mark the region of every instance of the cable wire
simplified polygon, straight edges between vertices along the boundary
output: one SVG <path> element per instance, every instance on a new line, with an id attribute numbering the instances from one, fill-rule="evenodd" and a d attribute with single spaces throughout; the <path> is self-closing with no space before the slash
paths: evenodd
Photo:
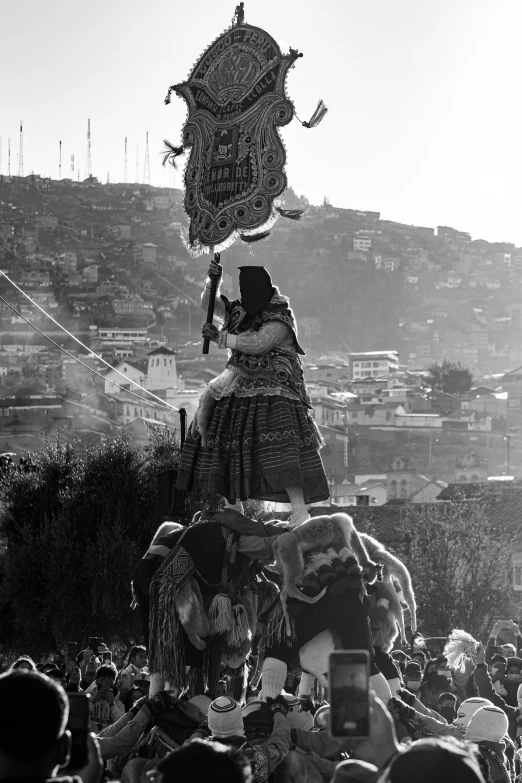
<path id="1" fill-rule="evenodd" d="M 15 307 L 8 302 L 0 295 L 0 300 L 6 305 L 18 316 L 23 319 L 26 323 L 54 346 L 88 370 L 102 379 L 106 382 L 106 377 L 87 365 L 78 358 L 73 355 L 46 335 L 19 312 L 17 311 Z M 133 396 L 145 403 L 166 409 L 172 409 L 176 412 L 179 412 L 178 409 L 168 403 L 160 405 L 156 402 L 144 398 L 112 381 L 112 383 L 124 392 Z"/>
<path id="2" fill-rule="evenodd" d="M 75 335 L 70 332 L 57 321 L 38 304 L 0 269 L 0 274 L 18 291 L 36 307 L 48 318 L 71 338 L 77 342 L 83 349 L 92 354 L 109 368 L 118 374 L 128 382 L 130 379 L 114 367 L 102 357 L 95 353 L 88 347 L 83 344 Z M 160 402 L 162 406 L 167 407 L 178 413 L 179 409 L 163 400 L 134 381 L 131 381 L 134 386 Z M 38 331 L 36 327 L 28 321 L 27 323 Z M 9 306 L 13 309 L 8 303 L 3 300 Z M 20 317 L 25 319 L 20 313 Z"/>

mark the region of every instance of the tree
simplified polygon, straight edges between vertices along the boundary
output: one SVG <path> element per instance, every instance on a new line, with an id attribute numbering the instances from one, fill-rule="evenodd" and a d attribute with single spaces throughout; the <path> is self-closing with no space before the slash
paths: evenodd
<path id="1" fill-rule="evenodd" d="M 405 559 L 409 567 L 419 609 L 420 628 L 425 636 L 444 636 L 456 628 L 464 629 L 479 639 L 486 637 L 495 618 L 501 615 L 510 616 L 512 598 L 510 548 L 517 535 L 513 525 L 495 523 L 495 512 L 502 497 L 498 491 L 488 490 L 471 500 L 462 498 L 452 502 L 419 506 L 412 504 L 404 510 L 401 522 Z"/>
<path id="2" fill-rule="evenodd" d="M 15 649 L 30 649 L 36 653 L 63 649 L 68 640 L 86 641 L 88 635 L 99 635 L 110 641 L 120 640 L 127 644 L 139 634 L 139 624 L 135 613 L 130 611 L 132 573 L 159 522 L 156 512 L 157 489 L 154 474 L 159 467 L 176 466 L 179 450 L 175 441 L 152 437 L 150 453 L 132 447 L 123 436 L 83 451 L 59 442 L 35 457 L 37 470 L 26 473 L 12 472 L 0 480 L 0 616 L 2 640 Z"/>
<path id="3" fill-rule="evenodd" d="M 432 389 L 444 392 L 450 394 L 464 394 L 472 387 L 474 379 L 471 371 L 459 362 L 451 362 L 444 359 L 442 365 L 434 364 L 429 367 L 429 373 L 426 377 L 426 385 Z"/>

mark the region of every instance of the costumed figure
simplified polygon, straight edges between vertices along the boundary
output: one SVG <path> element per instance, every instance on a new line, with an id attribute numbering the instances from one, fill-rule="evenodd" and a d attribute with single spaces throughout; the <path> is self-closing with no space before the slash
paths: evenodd
<path id="1" fill-rule="evenodd" d="M 231 353 L 224 372 L 208 385 L 203 395 L 183 448 L 178 476 L 178 490 L 194 490 L 200 497 L 209 498 L 221 495 L 241 512 L 241 501 L 252 499 L 292 504 L 291 527 L 309 518 L 306 505 L 329 498 L 328 484 L 320 456 L 321 438 L 312 416 L 312 405 L 306 390 L 300 356 L 304 353 L 298 342 L 296 323 L 287 298 L 273 286 L 269 273 L 262 267 L 240 267 L 239 283 L 241 298 L 232 302 L 223 294 L 218 295 L 214 314 L 222 323 L 221 331 L 212 324 L 203 324 L 203 335 Z M 208 274 L 221 276 L 221 266 L 213 261 Z M 210 287 L 208 281 L 202 303 L 206 308 Z"/>
<path id="2" fill-rule="evenodd" d="M 296 662 L 303 672 L 299 689 L 299 698 L 304 702 L 308 699 L 315 680 L 324 688 L 327 684 L 328 658 L 334 649 L 367 649 L 372 657 L 372 684 L 379 696 L 387 701 L 391 694 L 386 680 L 375 665 L 369 619 L 370 601 L 366 588 L 380 576 L 380 566 L 371 560 L 351 518 L 346 514 L 338 513 L 310 519 L 282 534 L 273 541 L 275 565 L 268 567 L 281 573 L 283 584 L 279 603 L 275 606 L 267 626 L 262 674 L 262 698 L 275 698 L 281 691 L 285 683 L 288 665 Z"/>

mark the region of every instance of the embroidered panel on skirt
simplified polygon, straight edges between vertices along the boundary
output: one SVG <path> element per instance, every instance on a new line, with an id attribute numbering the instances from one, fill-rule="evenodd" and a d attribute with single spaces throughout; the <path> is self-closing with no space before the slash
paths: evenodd
<path id="1" fill-rule="evenodd" d="M 206 446 L 202 445 L 200 437 L 190 429 L 183 449 L 178 477 L 178 489 L 192 491 L 201 498 L 219 494 L 231 501 L 253 499 L 289 503 L 286 487 L 303 486 L 305 502 L 310 503 L 326 499 L 329 495 L 328 485 L 319 453 L 322 438 L 310 413 L 301 401 L 279 396 L 265 396 L 239 397 L 232 395 L 217 401 L 208 430 Z"/>

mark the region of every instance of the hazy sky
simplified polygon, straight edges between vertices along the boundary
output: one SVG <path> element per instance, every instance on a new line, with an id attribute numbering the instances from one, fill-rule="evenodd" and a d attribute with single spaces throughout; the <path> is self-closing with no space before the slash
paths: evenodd
<path id="1" fill-rule="evenodd" d="M 324 99 L 330 111 L 317 130 L 305 130 L 295 121 L 284 130 L 290 184 L 317 204 L 327 195 L 333 205 L 380 211 L 384 219 L 429 226 L 448 225 L 470 232 L 474 238 L 522 243 L 521 80 L 522 1 L 513 0 L 246 0 L 246 21 L 264 28 L 278 40 L 305 53 L 288 76 L 288 91 L 302 120 L 310 117 L 319 98 Z M 162 103 L 169 85 L 183 80 L 200 53 L 230 23 L 236 0 L 3 0 L 0 56 L 0 133 L 2 137 L 2 172 L 7 173 L 7 138 L 11 138 L 12 171 L 16 174 L 19 121 L 24 120 L 24 170 L 58 177 L 58 142 L 63 142 L 63 176 L 69 176 L 71 153 L 84 176 L 87 117 L 91 118 L 93 173 L 103 181 L 123 181 L 124 137 L 129 137 L 128 180 L 135 180 L 136 147 L 139 143 L 139 179 L 143 180 L 145 131 L 149 131 L 152 184 L 171 185 L 173 175 L 161 168 L 159 154 L 164 136 L 177 143 L 185 114 L 184 103 L 174 95 L 169 108 Z"/>

